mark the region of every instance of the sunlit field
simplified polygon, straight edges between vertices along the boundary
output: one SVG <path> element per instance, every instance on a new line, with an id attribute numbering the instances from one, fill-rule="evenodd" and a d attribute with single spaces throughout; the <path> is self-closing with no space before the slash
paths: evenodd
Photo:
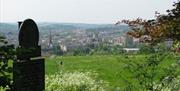
<path id="1" fill-rule="evenodd" d="M 52 75 L 56 74 L 56 76 L 59 71 L 61 75 L 69 73 L 70 74 L 66 77 L 68 78 L 68 76 L 73 74 L 73 73 L 77 74 L 78 73 L 87 74 L 87 71 L 91 79 L 98 81 L 103 81 L 101 86 L 108 91 L 111 90 L 124 90 L 128 83 L 129 85 L 128 81 L 132 83 L 130 84 L 135 84 L 139 81 L 130 79 L 133 75 L 134 74 L 125 69 L 127 65 L 126 61 L 134 61 L 138 63 L 144 63 L 149 56 L 150 55 L 103 55 L 97 56 L 99 55 L 94 55 L 92 56 L 62 56 L 64 57 L 56 56 L 52 56 L 46 59 L 46 76 L 54 76 Z M 162 75 L 163 74 L 164 74 L 162 69 L 168 67 L 174 63 L 175 58 L 171 56 L 166 56 L 162 62 L 158 65 L 158 74 L 155 75 L 158 75 L 156 79 Z M 74 77 L 73 79 L 79 79 L 79 82 L 82 80 Z M 140 86 L 136 85 L 136 88 L 140 88 Z M 64 80 L 66 78 L 65 76 Z"/>

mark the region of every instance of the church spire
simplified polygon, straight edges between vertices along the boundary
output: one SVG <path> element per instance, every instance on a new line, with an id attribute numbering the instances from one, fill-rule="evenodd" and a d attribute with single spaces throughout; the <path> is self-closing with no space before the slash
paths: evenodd
<path id="1" fill-rule="evenodd" d="M 52 38 L 51 29 L 49 32 L 49 48 L 52 48 Z"/>

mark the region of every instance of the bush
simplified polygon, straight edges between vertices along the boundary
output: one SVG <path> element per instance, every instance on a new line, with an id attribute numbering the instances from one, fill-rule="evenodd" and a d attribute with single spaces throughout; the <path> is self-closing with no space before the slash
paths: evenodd
<path id="1" fill-rule="evenodd" d="M 6 91 L 10 89 L 7 85 L 7 87 L 1 87 L 0 85 L 0 91 Z"/>
<path id="2" fill-rule="evenodd" d="M 147 57 L 145 61 L 139 63 L 130 59 L 123 62 L 127 65 L 124 68 L 133 74 L 130 78 L 132 80 L 136 80 L 138 85 L 139 85 L 140 89 L 135 86 L 135 84 L 131 84 L 131 81 L 126 80 L 124 80 L 128 82 L 126 89 L 134 89 L 146 91 L 179 91 L 180 87 L 180 77 L 179 72 L 180 62 L 180 58 L 173 54 L 169 53 L 155 53 Z M 173 59 L 173 62 L 169 62 L 167 63 L 168 59 Z M 166 64 L 164 64 L 165 62 Z"/>
<path id="3" fill-rule="evenodd" d="M 92 74 L 96 74 L 95 73 L 89 72 L 84 72 L 86 73 L 75 71 L 77 72 L 68 72 L 62 73 L 64 72 L 59 72 L 55 74 L 51 75 L 46 75 L 45 82 L 45 91 L 105 91 L 105 87 L 108 85 L 103 81 L 101 80 L 97 80 L 92 78 Z"/>
<path id="4" fill-rule="evenodd" d="M 15 49 L 14 45 L 8 45 L 7 41 L 4 39 L 6 38 L 0 37 L 0 86 L 1 88 L 5 87 L 4 88 L 8 87 L 12 88 L 12 66 L 10 64 L 10 60 L 14 60 L 12 61 L 16 60 L 16 55 L 15 57 L 16 52 L 15 54 Z"/>

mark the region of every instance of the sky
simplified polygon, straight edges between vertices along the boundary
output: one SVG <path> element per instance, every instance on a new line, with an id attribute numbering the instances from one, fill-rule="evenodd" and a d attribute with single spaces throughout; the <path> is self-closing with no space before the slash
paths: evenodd
<path id="1" fill-rule="evenodd" d="M 36 21 L 37 22 L 56 22 L 77 23 L 88 23 L 101 24 L 114 23 L 118 21 L 118 20 L 127 19 L 134 19 L 140 17 L 144 19 L 150 19 L 154 18 L 155 11 L 157 11 L 161 13 L 166 13 L 166 10 L 172 8 L 172 3 L 177 0 L 0 0 L 0 22 L 13 22 L 22 21 L 25 19 L 30 18 Z"/>

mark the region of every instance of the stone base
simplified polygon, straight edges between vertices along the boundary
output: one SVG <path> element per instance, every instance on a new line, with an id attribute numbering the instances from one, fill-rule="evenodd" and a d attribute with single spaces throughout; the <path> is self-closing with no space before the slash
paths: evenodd
<path id="1" fill-rule="evenodd" d="M 30 60 L 25 60 L 21 62 L 14 62 L 13 65 L 13 91 L 44 91 L 45 87 L 45 65 L 43 57 L 42 59 Z"/>

